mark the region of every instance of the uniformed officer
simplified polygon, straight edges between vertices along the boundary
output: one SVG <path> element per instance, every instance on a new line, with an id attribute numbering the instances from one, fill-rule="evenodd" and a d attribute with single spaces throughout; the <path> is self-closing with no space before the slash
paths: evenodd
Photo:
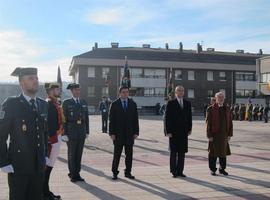
<path id="1" fill-rule="evenodd" d="M 3 172 L 8 173 L 9 195 L 10 200 L 42 200 L 42 190 L 47 151 L 46 147 L 47 141 L 47 135 L 46 126 L 48 106 L 46 102 L 36 96 L 39 84 L 36 68 L 16 68 L 14 72 L 10 75 L 19 77 L 19 82 L 22 89 L 22 94 L 16 97 L 10 97 L 6 99 L 2 106 L 0 128 L 0 166 Z"/>
<path id="2" fill-rule="evenodd" d="M 89 126 L 88 107 L 86 101 L 80 98 L 80 84 L 73 83 L 68 85 L 67 89 L 70 89 L 72 94 L 72 98 L 64 100 L 63 105 L 63 110 L 65 118 L 64 129 L 64 135 L 62 136 L 62 140 L 67 142 L 68 150 L 68 159 L 69 175 L 71 182 L 84 181 L 84 180 L 80 175 L 81 165 L 81 161 L 85 140 L 89 134 Z"/>
<path id="3" fill-rule="evenodd" d="M 62 196 L 53 194 L 50 190 L 49 184 L 50 176 L 52 170 L 55 164 L 55 162 L 58 156 L 59 156 L 61 143 L 61 136 L 63 133 L 63 113 L 62 108 L 58 99 L 60 96 L 61 91 L 60 90 L 60 85 L 57 83 L 45 83 L 45 88 L 48 95 L 47 99 L 46 100 L 48 103 L 48 138 L 49 136 L 48 145 L 48 153 L 49 157 L 48 162 L 46 166 L 44 184 L 43 188 L 44 200 L 47 199 L 45 200 L 61 199 L 61 197 Z"/>
<path id="4" fill-rule="evenodd" d="M 103 133 L 107 133 L 108 119 L 109 103 L 106 96 L 104 96 L 103 95 L 102 100 L 99 105 L 99 109 L 102 117 L 102 131 Z"/>

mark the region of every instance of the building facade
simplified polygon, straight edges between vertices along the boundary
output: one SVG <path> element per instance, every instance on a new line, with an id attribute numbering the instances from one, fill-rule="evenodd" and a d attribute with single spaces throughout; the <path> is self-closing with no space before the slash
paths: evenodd
<path id="1" fill-rule="evenodd" d="M 125 56 L 127 56 L 130 69 L 131 79 L 131 85 L 130 94 L 137 103 L 139 108 L 143 110 L 151 109 L 158 103 L 163 104 L 165 89 L 167 87 L 169 78 L 172 70 L 172 81 L 174 85 L 183 85 L 185 88 L 185 95 L 192 103 L 193 111 L 202 111 L 205 104 L 209 102 L 209 98 L 213 96 L 216 92 L 221 91 L 225 92 L 227 103 L 233 103 L 245 99 L 256 96 L 256 59 L 261 57 L 261 54 L 244 53 L 243 51 L 235 53 L 225 52 L 218 52 L 211 48 L 205 51 L 199 48 L 195 50 L 171 49 L 151 48 L 145 45 L 141 48 L 131 47 L 126 47 L 98 48 L 96 44 L 93 50 L 73 57 L 70 67 L 69 72 L 75 82 L 80 83 L 82 97 L 86 99 L 91 108 L 92 112 L 98 112 L 98 104 L 102 96 L 108 96 L 113 100 L 117 98 L 117 93 L 123 72 L 123 67 L 125 63 Z"/>
<path id="2" fill-rule="evenodd" d="M 260 95 L 264 96 L 265 100 L 265 103 L 269 105 L 270 101 L 270 56 L 265 56 L 267 57 L 264 57 L 257 59 L 256 70 L 258 79 L 257 80 L 257 88 Z"/>

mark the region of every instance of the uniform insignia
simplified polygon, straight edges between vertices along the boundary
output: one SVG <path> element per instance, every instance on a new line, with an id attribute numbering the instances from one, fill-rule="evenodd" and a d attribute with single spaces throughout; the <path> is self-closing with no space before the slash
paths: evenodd
<path id="1" fill-rule="evenodd" d="M 22 125 L 22 129 L 25 133 L 27 131 L 27 127 L 26 124 L 24 124 Z"/>
<path id="2" fill-rule="evenodd" d="M 77 119 L 77 124 L 81 124 L 82 122 L 80 118 L 78 121 Z"/>
<path id="3" fill-rule="evenodd" d="M 0 119 L 3 119 L 5 115 L 5 111 L 0 111 Z"/>
<path id="4" fill-rule="evenodd" d="M 72 115 L 70 116 L 73 116 L 73 112 L 69 113 Z"/>

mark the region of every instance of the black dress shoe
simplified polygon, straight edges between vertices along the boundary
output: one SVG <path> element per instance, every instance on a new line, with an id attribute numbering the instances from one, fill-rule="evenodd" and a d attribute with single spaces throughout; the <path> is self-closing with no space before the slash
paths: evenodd
<path id="1" fill-rule="evenodd" d="M 213 176 L 217 176 L 216 172 L 212 171 L 211 172 L 212 177 Z"/>
<path id="2" fill-rule="evenodd" d="M 133 175 L 129 173 L 130 174 L 125 174 L 125 177 L 131 179 L 135 179 L 135 175 L 134 177 Z"/>
<path id="3" fill-rule="evenodd" d="M 77 181 L 85 182 L 84 181 L 86 180 L 84 179 L 80 176 L 79 176 L 75 178 L 77 179 Z"/>
<path id="4" fill-rule="evenodd" d="M 60 200 L 61 198 L 61 196 L 60 195 L 56 195 L 52 192 L 50 192 L 50 194 L 54 199 L 55 200 Z"/>
<path id="5" fill-rule="evenodd" d="M 187 177 L 186 176 L 186 175 L 182 173 L 177 176 L 179 176 L 183 178 Z"/>
<path id="6" fill-rule="evenodd" d="M 173 174 L 172 176 L 173 178 L 177 178 L 179 176 L 177 174 Z"/>
<path id="7" fill-rule="evenodd" d="M 224 175 L 227 176 L 228 176 L 228 173 L 223 169 L 219 169 L 219 173 Z"/>
<path id="8" fill-rule="evenodd" d="M 77 182 L 78 181 L 77 178 L 73 177 L 71 177 L 70 180 L 72 182 Z"/>
<path id="9" fill-rule="evenodd" d="M 49 193 L 43 195 L 43 200 L 54 200 L 54 197 Z"/>
<path id="10" fill-rule="evenodd" d="M 118 179 L 117 174 L 114 174 L 112 178 L 112 180 L 117 180 Z"/>

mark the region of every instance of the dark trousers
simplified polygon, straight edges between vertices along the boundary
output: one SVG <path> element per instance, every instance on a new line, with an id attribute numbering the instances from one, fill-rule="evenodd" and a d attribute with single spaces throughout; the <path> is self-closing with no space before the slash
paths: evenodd
<path id="1" fill-rule="evenodd" d="M 102 118 L 102 132 L 107 132 L 108 119 L 108 115 L 106 114 L 105 116 L 103 113 Z"/>
<path id="2" fill-rule="evenodd" d="M 9 199 L 12 200 L 42 200 L 43 198 L 43 190 L 42 192 L 43 186 L 43 181 L 44 175 L 43 173 L 30 175 L 25 175 L 10 173 L 8 174 L 9 194 Z"/>
<path id="3" fill-rule="evenodd" d="M 81 162 L 82 156 L 85 140 L 86 139 L 81 139 L 77 140 L 70 140 L 67 142 L 68 150 L 68 164 L 69 172 L 71 177 L 78 177 L 80 173 L 81 169 Z"/>
<path id="4" fill-rule="evenodd" d="M 45 196 L 49 194 L 50 192 L 49 183 L 50 179 L 50 175 L 53 168 L 48 166 L 46 166 L 45 174 L 44 178 L 43 189 L 43 193 Z"/>
<path id="5" fill-rule="evenodd" d="M 170 151 L 170 171 L 172 174 L 176 174 L 178 175 L 182 174 L 184 169 L 185 153 L 181 153 L 174 151 Z"/>
<path id="6" fill-rule="evenodd" d="M 209 167 L 212 172 L 216 172 L 217 168 L 216 167 L 217 157 L 213 157 L 209 156 L 208 158 L 209 162 Z M 226 157 L 219 157 L 220 169 L 221 169 L 225 170 L 226 168 Z"/>
<path id="7" fill-rule="evenodd" d="M 127 174 L 131 173 L 132 166 L 133 154 L 133 145 L 114 145 L 114 153 L 112 165 L 112 170 L 113 174 L 117 174 L 119 173 L 118 169 L 121 156 L 123 148 L 124 146 L 125 150 L 125 163 L 126 167 L 125 172 Z"/>

